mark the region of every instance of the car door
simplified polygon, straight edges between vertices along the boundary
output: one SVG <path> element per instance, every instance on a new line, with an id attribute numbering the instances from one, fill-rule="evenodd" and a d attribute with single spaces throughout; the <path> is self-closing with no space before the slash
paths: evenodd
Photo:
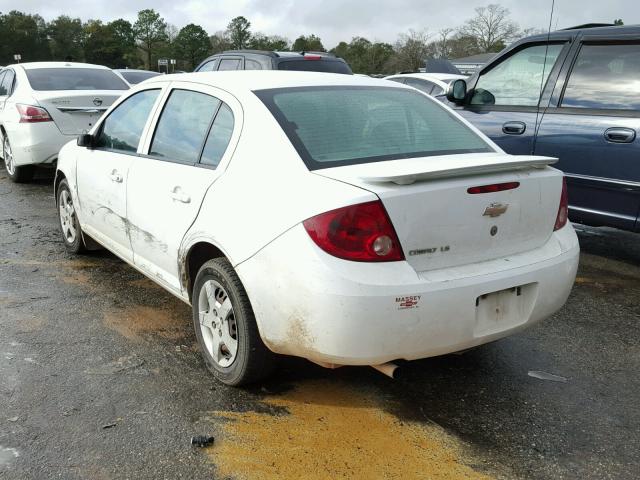
<path id="1" fill-rule="evenodd" d="M 567 179 L 571 220 L 597 225 L 601 224 L 632 230 L 638 226 L 637 219 L 640 208 L 640 138 L 640 72 L 640 39 L 625 41 L 611 41 L 585 36 L 581 42 L 573 63 L 568 65 L 555 88 L 550 107 L 542 118 L 535 150 L 536 154 L 555 156 L 561 159 L 556 166 L 564 171 Z"/>
<path id="2" fill-rule="evenodd" d="M 540 98 L 548 78 L 555 78 L 569 46 L 567 41 L 554 41 L 550 43 L 528 43 L 521 45 L 504 55 L 488 66 L 480 73 L 465 105 L 459 112 L 507 152 L 513 154 L 530 154 L 533 150 L 533 142 L 539 111 Z"/>
<path id="3" fill-rule="evenodd" d="M 130 170 L 127 191 L 127 208 L 135 265 L 172 290 L 179 294 L 181 289 L 178 273 L 178 252 L 185 234 L 196 218 L 205 194 L 221 173 L 217 167 L 227 148 L 234 128 L 234 114 L 228 103 L 234 103 L 233 97 L 212 87 L 194 87 L 192 83 L 175 82 L 168 93 L 161 112 L 157 116 L 153 135 L 149 135 L 145 149 L 145 156 L 137 157 Z"/>
<path id="4" fill-rule="evenodd" d="M 112 110 L 96 129 L 93 148 L 83 149 L 77 158 L 76 173 L 77 192 L 80 210 L 80 218 L 83 230 L 125 260 L 133 262 L 126 208 L 126 192 L 129 169 L 138 152 L 143 134 L 160 96 L 161 88 L 153 88 L 140 91 L 130 96 Z"/>

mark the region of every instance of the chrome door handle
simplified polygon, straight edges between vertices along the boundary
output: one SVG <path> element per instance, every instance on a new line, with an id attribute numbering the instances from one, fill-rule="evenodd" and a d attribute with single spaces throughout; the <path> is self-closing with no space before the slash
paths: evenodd
<path id="1" fill-rule="evenodd" d="M 604 133 L 605 138 L 608 142 L 617 143 L 630 143 L 634 141 L 636 136 L 635 130 L 629 128 L 617 127 L 607 129 Z"/>
<path id="2" fill-rule="evenodd" d="M 174 201 L 178 201 L 182 203 L 190 203 L 191 199 L 189 195 L 186 194 L 181 191 L 180 187 L 177 187 L 170 191 L 170 195 L 171 197 Z"/>
<path id="3" fill-rule="evenodd" d="M 503 133 L 511 135 L 520 135 L 524 133 L 526 129 L 526 125 L 524 122 L 516 121 L 511 121 L 503 124 L 502 129 Z"/>
<path id="4" fill-rule="evenodd" d="M 123 178 L 121 174 L 115 170 L 113 170 L 110 175 L 111 180 L 116 183 L 121 183 L 123 182 Z"/>

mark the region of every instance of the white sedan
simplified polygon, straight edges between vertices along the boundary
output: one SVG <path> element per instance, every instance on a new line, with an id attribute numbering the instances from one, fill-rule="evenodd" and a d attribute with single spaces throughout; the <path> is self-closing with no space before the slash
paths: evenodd
<path id="1" fill-rule="evenodd" d="M 2 145 L 2 155 L 8 175 L 14 182 L 25 182 L 31 179 L 36 165 L 51 165 L 56 161 L 60 148 L 79 134 L 93 127 L 101 115 L 129 86 L 109 68 L 97 65 L 62 62 L 36 62 L 11 65 L 0 71 L 0 138 Z"/>
<path id="2" fill-rule="evenodd" d="M 65 247 L 75 253 L 99 243 L 192 307 L 195 330 L 208 368 L 224 383 L 235 385 L 257 380 L 272 370 L 275 354 L 299 355 L 325 366 L 369 365 L 384 369 L 395 359 L 418 359 L 463 350 L 509 335 L 552 315 L 564 304 L 573 285 L 580 250 L 574 230 L 567 220 L 567 202 L 562 173 L 550 166 L 555 158 L 508 155 L 449 108 L 415 89 L 382 80 L 326 73 L 265 71 L 199 73 L 157 77 L 140 84 L 116 103 L 90 132 L 61 149 L 54 188 Z"/>
<path id="3" fill-rule="evenodd" d="M 385 79 L 408 85 L 432 96 L 444 95 L 449 85 L 453 80 L 460 79 L 466 79 L 466 76 L 457 74 L 439 73 L 410 73 L 406 74 L 398 74 L 385 77 Z"/>

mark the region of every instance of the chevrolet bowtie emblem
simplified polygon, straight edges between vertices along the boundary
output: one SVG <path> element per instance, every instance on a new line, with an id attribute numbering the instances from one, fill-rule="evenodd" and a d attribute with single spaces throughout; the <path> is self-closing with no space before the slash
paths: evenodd
<path id="1" fill-rule="evenodd" d="M 484 211 L 483 216 L 496 217 L 500 216 L 506 212 L 508 208 L 508 204 L 495 203 L 491 203 Z"/>

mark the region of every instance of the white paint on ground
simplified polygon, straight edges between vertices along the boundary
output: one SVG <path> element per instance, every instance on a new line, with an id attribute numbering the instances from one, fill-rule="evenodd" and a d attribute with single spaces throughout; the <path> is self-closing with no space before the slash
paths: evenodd
<path id="1" fill-rule="evenodd" d="M 4 447 L 0 445 L 0 466 L 8 465 L 15 460 L 15 458 L 19 457 L 19 453 L 17 449 L 9 447 Z"/>

